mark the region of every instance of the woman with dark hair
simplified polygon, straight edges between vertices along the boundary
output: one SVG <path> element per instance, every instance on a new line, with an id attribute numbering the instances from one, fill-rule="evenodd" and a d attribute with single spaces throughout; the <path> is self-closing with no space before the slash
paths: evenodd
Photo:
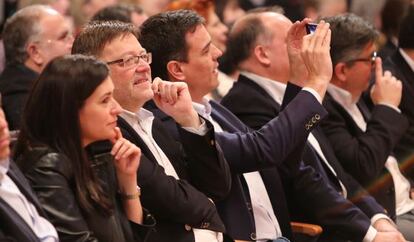
<path id="1" fill-rule="evenodd" d="M 143 225 L 143 213 L 139 197 L 140 191 L 137 185 L 137 173 L 140 157 L 140 149 L 123 138 L 117 125 L 117 116 L 122 110 L 112 95 L 114 88 L 107 65 L 93 58 L 79 55 L 71 55 L 57 58 L 50 62 L 34 84 L 28 98 L 22 119 L 20 134 L 15 149 L 14 157 L 39 199 L 48 217 L 57 230 L 61 241 L 145 241 L 147 230 Z M 97 151 L 96 141 L 110 140 L 113 144 L 110 154 Z M 153 223 L 151 216 L 145 216 L 145 224 Z"/>

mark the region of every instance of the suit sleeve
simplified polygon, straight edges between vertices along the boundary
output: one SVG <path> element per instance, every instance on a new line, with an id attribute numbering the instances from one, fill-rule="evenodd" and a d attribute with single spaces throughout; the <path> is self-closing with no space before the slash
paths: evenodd
<path id="1" fill-rule="evenodd" d="M 385 213 L 384 208 L 371 196 L 367 192 L 353 177 L 343 170 L 339 172 L 345 176 L 342 178 L 348 192 L 348 198 L 360 209 L 370 218 L 376 214 L 381 213 Z M 301 89 L 300 87 L 290 83 L 288 83 L 286 91 L 284 97 L 282 107 L 284 107 L 298 94 Z M 343 169 L 340 163 L 338 169 Z"/>
<path id="2" fill-rule="evenodd" d="M 327 114 L 327 113 L 314 96 L 308 92 L 302 91 L 298 95 L 286 108 L 278 117 L 273 119 L 259 130 L 246 133 L 233 133 L 231 134 L 226 132 L 216 133 L 216 138 L 220 145 L 225 151 L 225 156 L 226 160 L 231 160 L 233 170 L 241 173 L 255 171 L 259 168 L 263 168 L 276 165 L 282 163 L 298 144 L 306 140 L 309 133 Z M 250 161 L 248 165 L 243 161 Z"/>
<path id="3" fill-rule="evenodd" d="M 181 142 L 187 156 L 188 166 L 192 185 L 215 201 L 218 201 L 224 199 L 230 191 L 231 185 L 231 176 L 230 169 L 221 149 L 221 148 L 217 143 L 215 139 L 213 126 L 210 122 L 206 120 L 206 123 L 208 127 L 208 132 L 203 136 L 197 135 L 180 128 L 179 129 L 181 138 Z"/>

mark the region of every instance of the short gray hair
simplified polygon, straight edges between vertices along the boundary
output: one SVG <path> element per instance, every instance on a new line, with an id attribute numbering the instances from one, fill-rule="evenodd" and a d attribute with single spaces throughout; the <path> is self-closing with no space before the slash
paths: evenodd
<path id="1" fill-rule="evenodd" d="M 40 20 L 46 11 L 55 10 L 45 5 L 32 5 L 21 9 L 18 11 L 6 21 L 2 34 L 7 64 L 23 64 L 27 60 L 28 56 L 26 50 L 27 44 L 37 38 L 41 32 L 41 27 L 39 24 Z"/>

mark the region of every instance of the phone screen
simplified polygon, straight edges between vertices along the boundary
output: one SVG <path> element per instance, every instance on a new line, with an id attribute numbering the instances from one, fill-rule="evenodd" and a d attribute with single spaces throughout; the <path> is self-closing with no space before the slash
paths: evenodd
<path id="1" fill-rule="evenodd" d="M 313 23 L 309 23 L 307 24 L 306 25 L 306 30 L 307 34 L 313 34 L 315 31 L 317 27 L 317 24 Z"/>

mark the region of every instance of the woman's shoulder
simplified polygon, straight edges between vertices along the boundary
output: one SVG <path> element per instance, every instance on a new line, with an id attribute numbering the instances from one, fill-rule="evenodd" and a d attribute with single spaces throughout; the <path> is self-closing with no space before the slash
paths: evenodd
<path id="1" fill-rule="evenodd" d="M 33 147 L 29 150 L 27 150 L 24 154 L 19 157 L 20 161 L 19 164 L 28 164 L 21 170 L 28 172 L 35 170 L 47 170 L 50 172 L 57 172 L 62 174 L 67 177 L 71 177 L 72 173 L 72 167 L 71 163 L 69 159 L 66 155 L 51 148 L 52 147 L 41 145 L 43 146 L 39 146 Z"/>

